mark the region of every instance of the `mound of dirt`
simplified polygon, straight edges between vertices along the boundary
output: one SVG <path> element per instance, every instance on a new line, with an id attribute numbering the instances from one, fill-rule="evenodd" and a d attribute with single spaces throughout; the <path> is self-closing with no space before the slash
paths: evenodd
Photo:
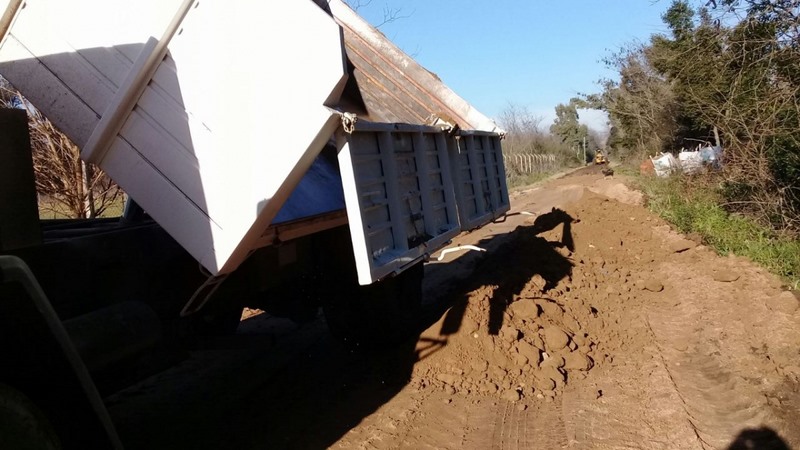
<path id="1" fill-rule="evenodd" d="M 643 280 L 624 268 L 618 255 L 625 238 L 633 228 L 642 226 L 641 212 L 631 212 L 614 232 L 585 225 L 581 218 L 584 214 L 604 214 L 602 205 L 608 198 L 585 191 L 582 200 L 573 207 L 539 216 L 533 224 L 517 228 L 502 247 L 483 262 L 478 279 L 473 280 L 472 286 L 478 286 L 462 296 L 441 320 L 423 333 L 417 347 L 420 362 L 415 365 L 412 382 L 418 389 L 440 389 L 452 395 L 488 395 L 512 401 L 555 398 L 571 380 L 582 379 L 594 368 L 613 361 L 613 350 L 623 345 L 630 332 L 620 333 L 620 324 L 611 318 L 642 288 Z M 645 255 L 631 254 L 629 259 L 635 261 Z M 650 280 L 644 283 L 650 286 L 658 282 Z"/>
<path id="2" fill-rule="evenodd" d="M 522 293 L 508 308 L 503 326 L 496 336 L 486 334 L 485 327 L 489 319 L 490 301 L 497 287 L 493 286 L 483 287 L 471 293 L 462 326 L 458 333 L 450 337 L 447 345 L 453 347 L 450 353 L 458 356 L 441 363 L 419 364 L 415 371 L 415 378 L 420 387 L 437 387 L 453 393 L 497 395 L 505 399 L 515 401 L 524 397 L 553 398 L 571 378 L 583 376 L 597 364 L 611 357 L 603 352 L 597 338 L 586 330 L 603 328 L 602 321 L 587 308 L 569 308 L 553 299 L 544 297 L 544 293 L 534 287 L 537 280 L 533 278 L 530 289 Z"/>

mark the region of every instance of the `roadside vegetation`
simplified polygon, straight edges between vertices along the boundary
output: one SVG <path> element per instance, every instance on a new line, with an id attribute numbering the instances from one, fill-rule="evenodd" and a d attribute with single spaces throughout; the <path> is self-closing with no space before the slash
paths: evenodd
<path id="1" fill-rule="evenodd" d="M 651 156 L 664 152 L 674 153 L 701 145 L 719 145 L 723 150 L 723 169 L 697 176 L 675 175 L 668 179 L 639 176 L 640 188 L 646 193 L 650 208 L 675 225 L 682 232 L 699 234 L 707 244 L 724 254 L 730 252 L 752 258 L 798 287 L 800 272 L 800 128 L 800 3 L 796 0 L 673 0 L 662 17 L 670 33 L 652 35 L 649 41 L 633 43 L 606 58 L 606 64 L 617 72 L 619 78 L 600 80 L 601 92 L 574 97 L 570 103 L 579 108 L 596 108 L 607 112 L 611 127 L 607 146 L 635 170 Z"/>
<path id="2" fill-rule="evenodd" d="M 507 134 L 503 142 L 503 149 L 508 186 L 512 189 L 533 184 L 546 178 L 551 175 L 569 168 L 583 165 L 584 159 L 593 157 L 594 152 L 589 150 L 589 156 L 584 157 L 583 148 L 585 141 L 587 149 L 597 149 L 603 137 L 578 122 L 578 114 L 574 108 L 558 106 L 566 108 L 557 118 L 553 125 L 548 128 L 542 127 L 543 118 L 535 115 L 523 106 L 511 104 L 501 113 L 500 124 Z"/>
<path id="3" fill-rule="evenodd" d="M 645 195 L 647 206 L 653 211 L 672 224 L 681 232 L 700 239 L 704 243 L 723 255 L 731 253 L 749 258 L 782 277 L 795 289 L 800 288 L 800 244 L 795 235 L 779 232 L 741 213 L 731 213 L 724 206 L 724 195 L 719 185 L 706 178 L 658 178 L 641 176 L 637 178 L 637 186 Z"/>

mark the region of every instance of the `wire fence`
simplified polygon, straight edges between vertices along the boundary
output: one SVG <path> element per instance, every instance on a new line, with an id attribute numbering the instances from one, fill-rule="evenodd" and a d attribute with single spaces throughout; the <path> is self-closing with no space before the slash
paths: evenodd
<path id="1" fill-rule="evenodd" d="M 518 174 L 528 174 L 550 172 L 557 169 L 558 163 L 556 155 L 548 154 L 518 153 L 505 155 L 506 164 L 513 171 Z"/>

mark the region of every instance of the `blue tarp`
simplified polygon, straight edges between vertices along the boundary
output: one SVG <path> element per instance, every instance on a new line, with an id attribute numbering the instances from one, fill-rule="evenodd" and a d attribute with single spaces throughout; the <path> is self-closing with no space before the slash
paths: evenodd
<path id="1" fill-rule="evenodd" d="M 345 209 L 345 203 L 341 178 L 335 155 L 331 157 L 324 152 L 317 157 L 317 158 L 272 222 L 274 224 L 284 223 L 321 214 Z"/>
<path id="2" fill-rule="evenodd" d="M 700 155 L 703 161 L 703 164 L 708 165 L 715 169 L 721 169 L 722 165 L 722 161 L 723 151 L 720 146 L 708 146 L 700 149 Z"/>

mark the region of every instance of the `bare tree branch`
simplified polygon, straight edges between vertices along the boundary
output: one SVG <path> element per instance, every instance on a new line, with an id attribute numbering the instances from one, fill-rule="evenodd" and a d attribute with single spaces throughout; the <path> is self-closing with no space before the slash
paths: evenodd
<path id="1" fill-rule="evenodd" d="M 120 200 L 124 194 L 120 187 L 98 168 L 82 161 L 79 149 L 46 118 L 28 102 L 4 80 L 0 80 L 0 107 L 15 108 L 24 108 L 28 111 L 30 136 L 35 177 L 36 188 L 40 201 L 40 210 L 66 215 L 75 218 L 93 218 L 103 213 L 111 205 Z"/>
<path id="2" fill-rule="evenodd" d="M 403 8 L 392 8 L 386 3 L 383 8 L 383 20 L 373 26 L 376 28 L 380 28 L 385 25 L 400 20 L 409 18 L 414 14 L 414 10 L 410 13 L 403 13 Z M 373 0 L 344 0 L 355 12 L 366 7 L 370 6 Z"/>

